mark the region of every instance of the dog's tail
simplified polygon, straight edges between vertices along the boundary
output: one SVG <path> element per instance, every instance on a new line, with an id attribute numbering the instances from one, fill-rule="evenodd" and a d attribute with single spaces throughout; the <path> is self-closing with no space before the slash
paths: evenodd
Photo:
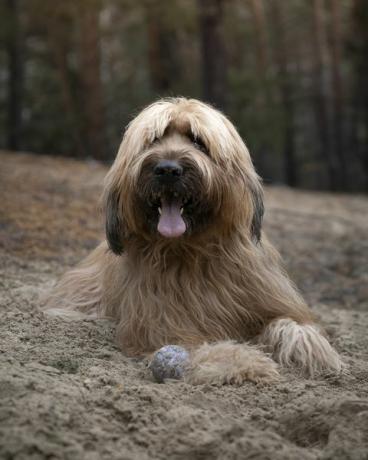
<path id="1" fill-rule="evenodd" d="M 93 252 L 76 267 L 66 272 L 60 280 L 52 289 L 41 301 L 42 309 L 45 313 L 54 316 L 59 316 L 69 320 L 89 318 L 93 319 L 101 316 L 102 292 L 102 286 L 104 265 L 103 262 L 107 255 L 108 249 L 105 241 L 97 247 Z"/>

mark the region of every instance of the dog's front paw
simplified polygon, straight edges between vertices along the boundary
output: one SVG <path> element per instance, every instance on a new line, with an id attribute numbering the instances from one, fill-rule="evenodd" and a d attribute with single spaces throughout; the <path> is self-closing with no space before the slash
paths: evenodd
<path id="1" fill-rule="evenodd" d="M 193 384 L 218 384 L 216 385 L 231 384 L 240 385 L 248 381 L 256 383 L 270 383 L 278 380 L 279 376 L 276 363 L 264 353 L 255 347 L 245 344 L 239 344 L 228 341 L 211 344 L 204 344 L 199 348 L 192 352 L 190 365 L 185 376 L 186 381 Z"/>
<path id="2" fill-rule="evenodd" d="M 294 366 L 300 369 L 304 373 L 312 377 L 319 374 L 326 373 L 332 373 L 337 374 L 341 372 L 343 368 L 343 364 L 339 356 L 319 330 L 315 324 L 305 324 L 301 325 L 290 319 L 279 319 L 269 324 L 261 335 L 260 340 L 272 354 L 275 360 L 284 366 Z"/>

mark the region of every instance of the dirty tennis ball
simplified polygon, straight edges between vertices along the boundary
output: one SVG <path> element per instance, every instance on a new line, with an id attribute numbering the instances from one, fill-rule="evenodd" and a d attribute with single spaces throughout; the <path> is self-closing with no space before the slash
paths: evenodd
<path id="1" fill-rule="evenodd" d="M 167 379 L 172 379 L 181 380 L 184 374 L 185 368 L 189 361 L 189 353 L 182 347 L 174 345 L 167 345 L 158 350 L 154 355 L 149 366 L 156 381 L 160 383 L 164 382 Z"/>

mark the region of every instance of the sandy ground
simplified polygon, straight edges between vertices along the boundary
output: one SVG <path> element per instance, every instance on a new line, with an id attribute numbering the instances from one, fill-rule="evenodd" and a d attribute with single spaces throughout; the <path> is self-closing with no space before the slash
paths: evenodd
<path id="1" fill-rule="evenodd" d="M 241 387 L 191 386 L 180 382 L 161 384 L 154 383 L 144 363 L 126 358 L 114 345 L 114 326 L 106 321 L 85 321 L 73 323 L 48 318 L 37 311 L 39 295 L 69 266 L 73 265 L 97 243 L 102 233 L 102 221 L 98 209 L 98 199 L 105 168 L 97 164 L 2 152 L 0 156 L 0 314 L 0 459 L 143 459 L 368 459 L 368 198 L 291 191 L 283 188 L 267 189 L 266 230 L 283 255 L 290 273 L 327 329 L 333 343 L 349 366 L 349 373 L 338 378 L 306 380 L 292 372 L 283 371 L 281 382 L 271 386 L 245 385 Z"/>

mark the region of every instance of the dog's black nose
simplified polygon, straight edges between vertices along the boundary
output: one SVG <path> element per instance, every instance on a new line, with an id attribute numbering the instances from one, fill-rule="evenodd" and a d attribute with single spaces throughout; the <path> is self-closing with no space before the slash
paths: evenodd
<path id="1" fill-rule="evenodd" d="M 154 174 L 157 176 L 170 177 L 176 177 L 181 176 L 183 172 L 183 168 L 175 161 L 171 160 L 162 160 L 155 166 L 154 170 Z"/>

